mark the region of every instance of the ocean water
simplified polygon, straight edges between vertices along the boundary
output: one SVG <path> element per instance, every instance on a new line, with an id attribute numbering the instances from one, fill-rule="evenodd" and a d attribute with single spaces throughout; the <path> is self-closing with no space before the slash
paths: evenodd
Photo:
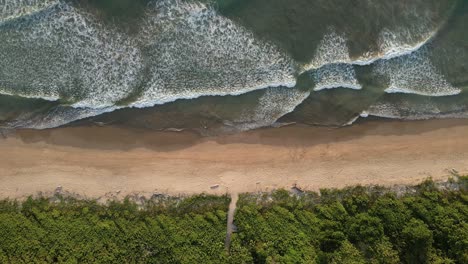
<path id="1" fill-rule="evenodd" d="M 195 129 L 207 134 L 241 131 L 292 122 L 319 125 L 344 126 L 369 116 L 400 119 L 465 118 L 468 112 L 468 0 L 385 0 L 363 1 L 333 0 L 96 0 L 0 0 L 0 128 L 8 129 L 27 128 L 43 129 L 67 125 L 86 124 L 115 124 L 154 129 Z"/>

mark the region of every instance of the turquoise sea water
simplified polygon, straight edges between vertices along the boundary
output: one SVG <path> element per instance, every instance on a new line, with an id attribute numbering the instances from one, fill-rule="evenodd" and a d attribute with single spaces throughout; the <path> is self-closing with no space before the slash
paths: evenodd
<path id="1" fill-rule="evenodd" d="M 0 0 L 0 126 L 4 128 L 33 128 L 42 129 L 76 123 L 118 124 L 155 129 L 174 128 L 193 128 L 206 131 L 227 132 L 245 130 L 288 122 L 339 126 L 353 123 L 356 119 L 371 116 L 401 119 L 468 117 L 468 0 L 396 0 L 392 1 L 306 0 L 221 0 L 217 1 L 167 0 L 90 0 L 86 1 L 48 0 Z"/>

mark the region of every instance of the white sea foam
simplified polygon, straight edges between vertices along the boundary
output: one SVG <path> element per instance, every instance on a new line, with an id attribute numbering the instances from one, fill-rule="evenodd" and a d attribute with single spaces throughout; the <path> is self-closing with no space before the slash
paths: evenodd
<path id="1" fill-rule="evenodd" d="M 361 85 L 357 82 L 355 71 L 352 65 L 346 63 L 350 62 L 349 51 L 347 44 L 347 41 L 344 35 L 339 35 L 332 27 L 327 35 L 325 35 L 319 44 L 314 57 L 311 63 L 304 68 L 309 71 L 310 71 L 315 83 L 314 91 L 319 91 L 325 89 L 329 89 L 341 87 L 355 89 L 361 89 Z"/>
<path id="2" fill-rule="evenodd" d="M 8 123 L 7 126 L 11 128 L 25 128 L 44 129 L 58 127 L 74 121 L 98 115 L 108 112 L 113 112 L 116 108 L 112 107 L 95 109 L 89 108 L 76 108 L 70 107 L 60 106 L 55 108 L 44 114 L 30 115 L 32 114 L 25 114 L 16 118 L 15 120 Z"/>
<path id="3" fill-rule="evenodd" d="M 379 51 L 370 51 L 357 58 L 350 58 L 349 51 L 347 44 L 347 38 L 343 35 L 339 35 L 332 27 L 329 31 L 323 38 L 318 46 L 314 57 L 311 62 L 303 67 L 303 71 L 317 69 L 327 64 L 344 63 L 363 66 L 372 64 L 379 60 L 388 60 L 413 53 L 421 48 L 434 38 L 439 29 L 430 27 L 424 23 L 417 28 L 410 30 L 403 28 L 397 30 L 391 31 L 387 29 L 383 29 L 379 36 L 378 43 L 379 47 Z"/>
<path id="4" fill-rule="evenodd" d="M 355 72 L 353 66 L 348 64 L 329 64 L 311 72 L 312 75 L 315 81 L 315 86 L 314 91 L 319 91 L 325 89 L 339 88 L 340 87 L 354 89 L 358 90 L 363 87 L 357 81 Z"/>
<path id="5" fill-rule="evenodd" d="M 345 126 L 349 126 L 353 124 L 361 117 L 363 116 L 360 115 L 358 115 L 354 117 L 349 120 L 349 121 L 342 125 L 343 127 Z"/>
<path id="6" fill-rule="evenodd" d="M 362 111 L 359 116 L 365 118 L 369 116 L 369 112 L 367 111 Z"/>
<path id="7" fill-rule="evenodd" d="M 49 100 L 67 99 L 74 102 L 73 106 L 79 108 L 100 108 L 109 107 L 130 95 L 137 88 L 140 92 L 140 97 L 130 106 L 139 107 L 146 107 L 165 103 L 179 99 L 188 99 L 206 95 L 236 95 L 254 90 L 278 86 L 286 86 L 291 87 L 295 85 L 295 65 L 291 58 L 272 45 L 258 41 L 250 32 L 221 16 L 214 9 L 204 5 L 175 0 L 154 1 L 148 11 L 140 33 L 133 37 L 123 34 L 109 26 L 105 26 L 83 10 L 75 8 L 64 2 L 49 7 L 36 15 L 18 18 L 12 27 L 0 27 L 0 84 L 3 88 L 0 93 L 36 98 L 45 98 Z"/>
<path id="8" fill-rule="evenodd" d="M 417 51 L 429 42 L 438 33 L 438 29 L 434 30 L 424 33 L 420 39 L 415 40 L 406 35 L 410 33 L 408 30 L 401 29 L 399 34 L 394 32 L 389 31 L 388 29 L 384 29 L 380 34 L 378 42 L 379 44 L 379 50 L 376 54 L 372 53 L 366 54 L 359 58 L 350 61 L 351 64 L 360 65 L 369 65 L 379 60 L 388 60 L 399 57 L 407 55 Z M 405 35 L 404 37 L 401 35 Z M 404 32 L 405 34 L 401 33 Z"/>
<path id="9" fill-rule="evenodd" d="M 397 103 L 394 102 L 380 101 L 370 106 L 368 110 L 366 111 L 367 115 L 387 118 L 413 120 L 421 120 L 437 118 L 468 118 L 468 109 L 466 105 L 458 104 L 453 104 L 448 107 L 444 107 L 433 102 L 427 101 L 416 103 L 404 99 Z"/>
<path id="10" fill-rule="evenodd" d="M 5 22 L 11 20 L 28 15 L 30 15 L 52 6 L 58 4 L 59 0 L 0 0 L 0 24 Z"/>
<path id="11" fill-rule="evenodd" d="M 139 82 L 139 72 L 142 65 L 142 61 L 139 50 L 133 46 L 131 41 L 117 31 L 103 26 L 90 15 L 69 5 L 63 1 L 58 4 L 50 7 L 35 15 L 19 18 L 11 25 L 0 27 L 0 84 L 5 87 L 2 92 L 27 97 L 54 99 L 64 98 L 75 102 L 74 107 L 102 108 L 111 106 L 116 102 L 127 96 Z"/>
<path id="12" fill-rule="evenodd" d="M 383 60 L 376 63 L 375 70 L 378 74 L 389 78 L 389 87 L 384 91 L 388 93 L 408 93 L 429 96 L 442 96 L 455 95 L 461 92 L 460 88 L 453 87 L 433 65 L 424 50 L 390 60 Z"/>
<path id="13" fill-rule="evenodd" d="M 342 87 L 354 89 L 361 89 L 361 86 L 356 79 L 354 69 L 352 65 L 365 65 L 374 63 L 376 71 L 390 79 L 389 87 L 385 91 L 388 93 L 407 93 L 431 96 L 443 96 L 460 94 L 461 90 L 452 86 L 436 68 L 432 64 L 427 56 L 426 51 L 423 47 L 436 33 L 438 30 L 428 31 L 427 27 L 421 26 L 419 41 L 410 33 L 417 30 L 399 30 L 397 34 L 388 30 L 383 30 L 379 39 L 380 50 L 377 56 L 356 60 L 350 59 L 345 37 L 337 34 L 333 29 L 329 34 L 325 35 L 318 48 L 315 57 L 310 65 L 308 66 L 316 83 L 315 91 Z"/>
<path id="14" fill-rule="evenodd" d="M 145 47 L 149 71 L 149 82 L 139 99 L 134 102 L 131 106 L 142 107 L 147 107 L 172 101 L 183 98 L 188 99 L 206 95 L 237 95 L 251 91 L 268 87 L 284 86 L 293 87 L 296 81 L 294 76 L 295 66 L 293 61 L 273 45 L 256 40 L 252 34 L 228 19 L 217 14 L 215 10 L 200 3 L 190 3 L 174 0 L 154 2 L 147 14 L 148 19 L 142 28 L 139 38 Z"/>
<path id="15" fill-rule="evenodd" d="M 49 100 L 66 99 L 74 103 L 75 110 L 69 107 L 60 107 L 44 116 L 32 119 L 22 126 L 41 128 L 59 126 L 71 121 L 118 109 L 114 104 L 130 96 L 138 98 L 130 105 L 134 107 L 146 107 L 169 102 L 179 99 L 189 99 L 207 95 L 236 95 L 259 89 L 282 86 L 291 87 L 295 85 L 296 66 L 292 59 L 273 45 L 256 39 L 251 32 L 217 13 L 214 9 L 203 4 L 176 0 L 154 1 L 149 7 L 139 32 L 131 36 L 102 23 L 85 11 L 58 0 L 0 0 L 0 88 L 0 93 Z M 460 90 L 450 85 L 424 55 L 418 51 L 438 32 L 421 25 L 421 32 L 398 30 L 394 32 L 383 30 L 379 39 L 379 51 L 354 59 L 350 58 L 346 36 L 338 34 L 333 28 L 324 37 L 317 49 L 314 59 L 307 66 L 316 82 L 315 90 L 343 87 L 354 89 L 362 89 L 356 78 L 353 64 L 362 65 L 376 63 L 376 71 L 390 79 L 390 84 L 386 92 L 412 93 L 437 96 L 458 94 Z M 257 108 L 244 114 L 237 122 L 247 129 L 270 125 L 283 115 L 291 111 L 310 94 L 293 89 L 280 87 L 269 88 L 260 99 Z M 392 115 L 393 107 L 379 105 L 381 113 Z M 372 107 L 368 114 L 376 113 L 377 106 Z M 15 23 L 2 23 L 9 20 Z"/>
<path id="16" fill-rule="evenodd" d="M 304 66 L 304 71 L 312 70 L 313 69 L 317 69 L 325 65 L 329 64 L 346 63 L 350 62 L 349 50 L 347 44 L 347 40 L 345 36 L 337 33 L 334 28 L 330 28 L 328 33 L 324 35 L 318 46 L 313 59 L 308 65 Z"/>
<path id="17" fill-rule="evenodd" d="M 188 99 L 206 95 L 236 95 L 263 88 L 280 86 L 293 87 L 296 81 L 294 76 L 296 67 L 292 59 L 273 45 L 256 40 L 251 33 L 227 19 L 217 14 L 215 10 L 202 4 L 197 4 L 174 0 L 154 1 L 148 10 L 140 32 L 134 36 L 125 35 L 108 25 L 104 25 L 91 15 L 64 2 L 42 7 L 41 12 L 34 13 L 8 12 L 16 14 L 14 23 L 0 26 L 0 88 L 0 93 L 25 97 L 52 100 L 64 99 L 73 102 L 72 106 L 79 110 L 63 112 L 53 111 L 48 117 L 27 125 L 39 128 L 58 126 L 67 122 L 116 109 L 115 103 L 136 93 L 137 100 L 130 106 L 137 107 L 146 107 L 169 102 L 179 99 Z"/>
<path id="18" fill-rule="evenodd" d="M 291 112 L 310 95 L 310 92 L 302 91 L 298 89 L 284 88 L 268 88 L 265 92 L 259 99 L 254 109 L 246 109 L 242 115 L 237 119 L 230 123 L 234 124 L 234 129 L 242 131 L 273 125 L 278 119 L 286 114 Z"/>
<path id="19" fill-rule="evenodd" d="M 56 101 L 59 99 L 56 97 L 52 97 L 42 96 L 40 97 L 32 95 L 22 95 L 20 96 L 24 98 L 35 99 L 40 99 L 48 101 Z M 18 94 L 10 92 L 12 90 L 10 89 L 0 87 L 0 95 L 13 96 L 17 96 Z"/>

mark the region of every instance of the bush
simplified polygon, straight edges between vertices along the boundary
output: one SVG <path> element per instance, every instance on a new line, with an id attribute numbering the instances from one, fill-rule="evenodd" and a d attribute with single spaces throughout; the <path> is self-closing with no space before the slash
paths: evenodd
<path id="1" fill-rule="evenodd" d="M 390 190 L 379 187 L 371 188 L 361 186 L 339 190 L 322 190 L 321 194 L 307 193 L 295 196 L 284 190 L 259 195 L 247 194 L 240 195 L 235 217 L 237 232 L 233 234 L 229 254 L 225 248 L 227 213 L 230 200 L 226 195 L 222 197 L 201 195 L 183 198 L 162 197 L 150 200 L 138 205 L 128 199 L 103 205 L 90 201 L 59 197 L 54 197 L 54 201 L 44 198 L 28 199 L 22 203 L 6 200 L 0 202 L 0 263 L 174 263 L 415 263 L 468 263 L 468 206 L 466 188 L 455 191 L 441 191 L 433 181 L 426 181 L 411 192 L 398 196 Z"/>

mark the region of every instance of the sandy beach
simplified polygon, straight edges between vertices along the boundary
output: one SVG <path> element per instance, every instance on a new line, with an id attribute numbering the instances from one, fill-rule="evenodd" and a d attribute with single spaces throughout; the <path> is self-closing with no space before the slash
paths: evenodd
<path id="1" fill-rule="evenodd" d="M 0 140 L 0 198 L 21 198 L 41 192 L 52 193 L 60 186 L 64 191 L 92 198 L 107 197 L 122 197 L 134 193 L 149 195 L 156 193 L 177 194 L 243 192 L 266 191 L 278 188 L 289 188 L 296 184 L 304 189 L 315 190 L 321 188 L 342 187 L 350 185 L 378 185 L 413 184 L 431 176 L 435 180 L 447 179 L 453 168 L 461 173 L 468 172 L 468 120 L 437 120 L 405 122 L 376 120 L 361 122 L 353 126 L 341 128 L 311 127 L 297 125 L 279 128 L 268 128 L 231 135 L 203 138 L 191 132 L 162 132 L 114 127 L 72 127 L 44 130 L 20 130 Z"/>

